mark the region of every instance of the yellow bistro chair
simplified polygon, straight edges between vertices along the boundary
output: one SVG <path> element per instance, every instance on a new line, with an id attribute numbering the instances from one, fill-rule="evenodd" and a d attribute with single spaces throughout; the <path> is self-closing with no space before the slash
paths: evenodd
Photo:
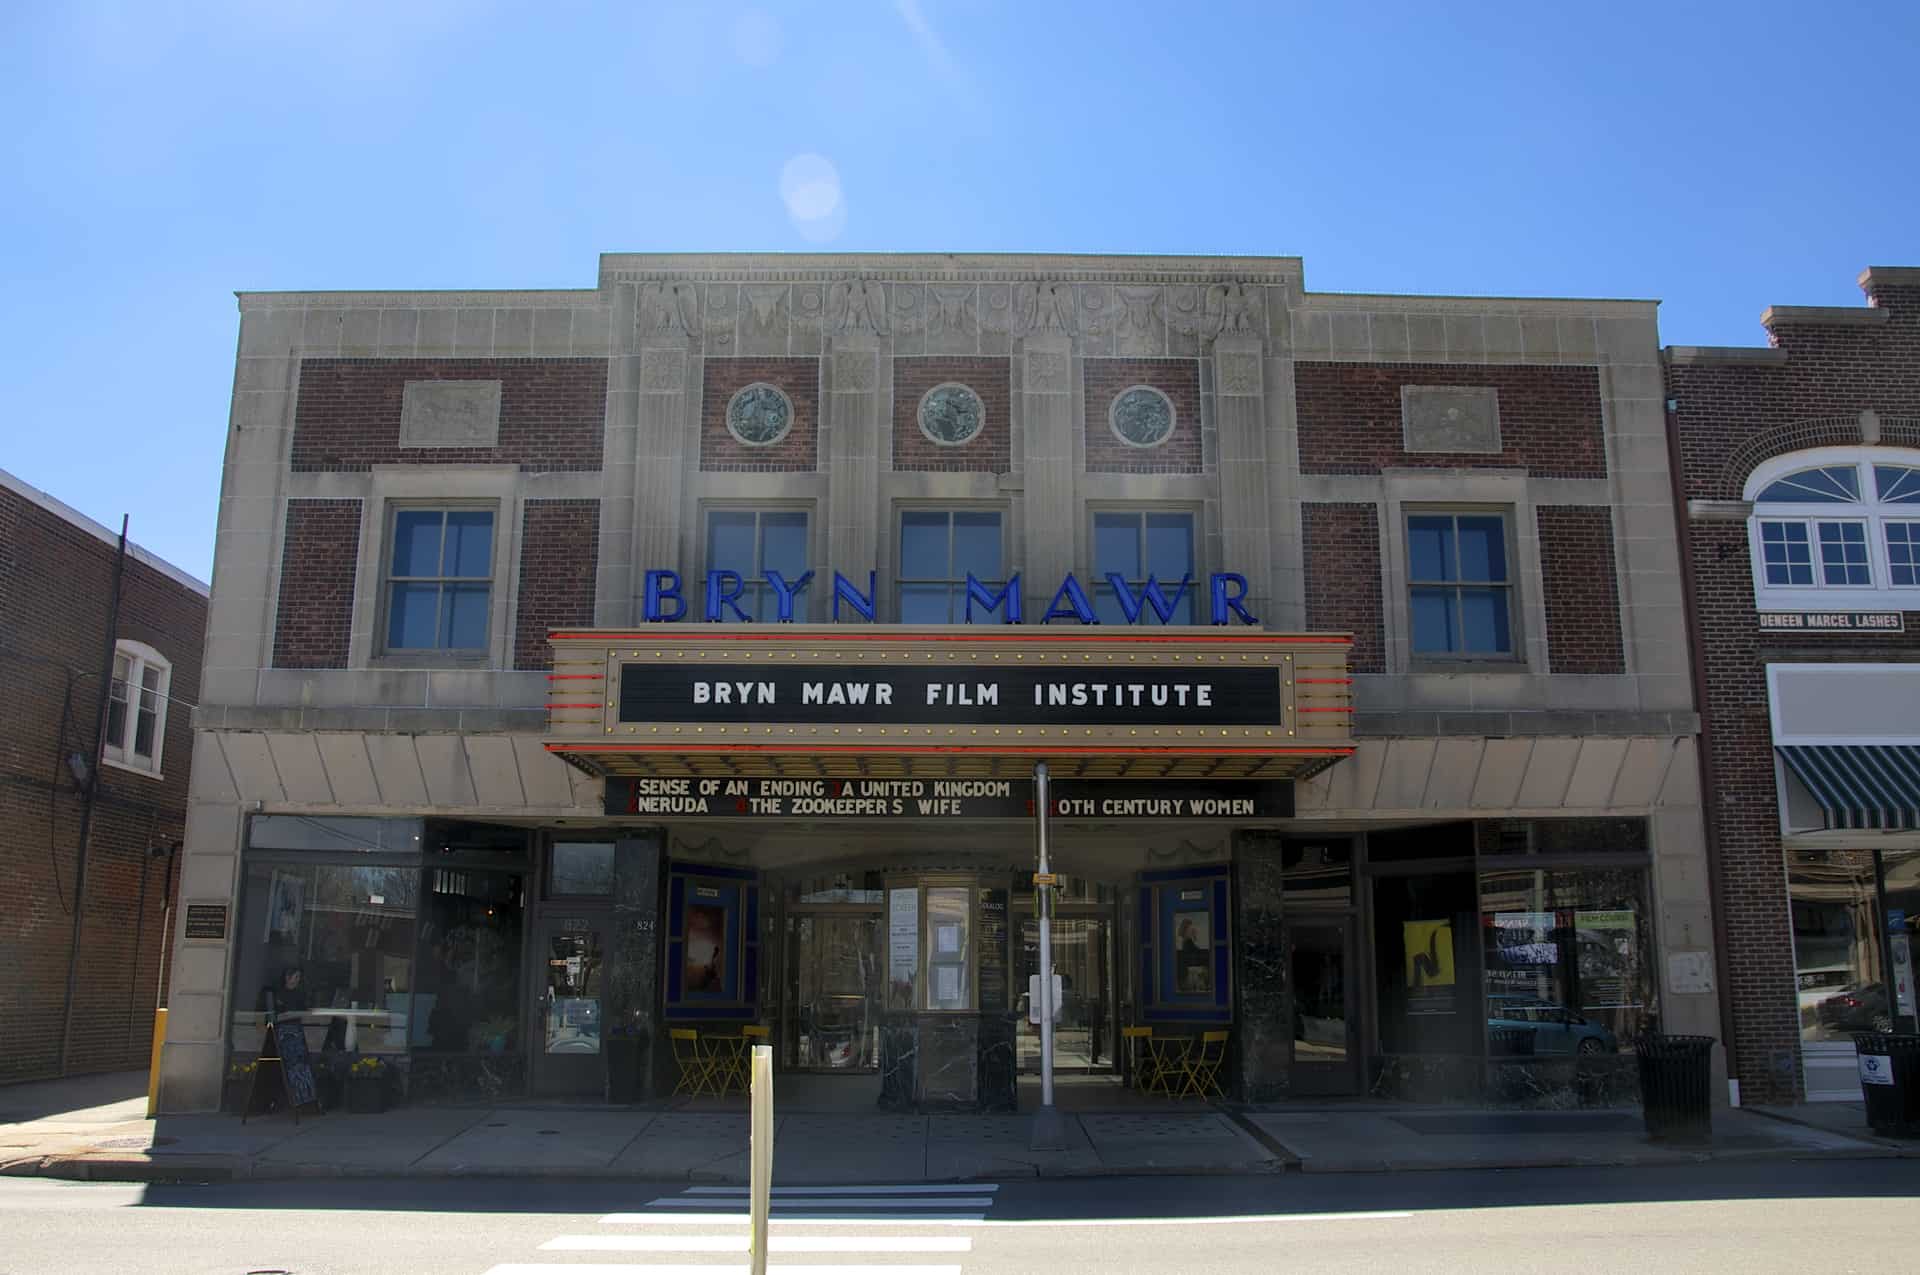
<path id="1" fill-rule="evenodd" d="M 750 1091 L 752 1050 L 755 1045 L 770 1044 L 770 1028 L 763 1025 L 746 1025 L 741 1028 L 741 1040 L 735 1062 L 737 1087 L 744 1093 Z"/>
<path id="2" fill-rule="evenodd" d="M 679 1080 L 674 1091 L 674 1097 L 683 1094 L 695 1098 L 706 1091 L 719 1095 L 717 1084 L 717 1059 L 703 1049 L 698 1032 L 692 1029 L 676 1028 L 669 1031 L 673 1054 L 679 1073 Z"/>
<path id="3" fill-rule="evenodd" d="M 1126 1026 L 1121 1028 L 1121 1036 L 1130 1048 L 1134 1087 L 1150 1093 L 1160 1079 L 1160 1064 L 1153 1047 L 1153 1028 L 1145 1026 Z"/>
<path id="4" fill-rule="evenodd" d="M 749 1089 L 751 1074 L 750 1063 L 752 1046 L 769 1042 L 770 1028 L 758 1025 L 746 1025 L 741 1028 L 738 1036 L 719 1037 L 713 1042 L 717 1091 L 723 1093 L 735 1089 L 745 1094 Z"/>
<path id="5" fill-rule="evenodd" d="M 1217 1079 L 1217 1073 L 1225 1058 L 1229 1031 L 1222 1030 L 1202 1032 L 1195 1046 L 1187 1051 L 1181 1062 L 1181 1081 L 1177 1096 L 1183 1098 L 1190 1094 L 1199 1098 L 1225 1097 Z"/>

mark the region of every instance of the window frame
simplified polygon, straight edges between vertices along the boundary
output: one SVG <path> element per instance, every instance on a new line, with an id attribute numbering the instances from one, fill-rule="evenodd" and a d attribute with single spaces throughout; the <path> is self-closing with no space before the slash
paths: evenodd
<path id="1" fill-rule="evenodd" d="M 1748 503 L 1749 561 L 1756 611 L 1791 611 L 1829 608 L 1905 610 L 1920 607 L 1920 564 L 1917 560 L 1914 583 L 1895 583 L 1889 528 L 1904 523 L 1920 529 L 1920 503 L 1882 500 L 1875 467 L 1920 468 L 1920 449 L 1874 446 L 1816 448 L 1783 454 L 1756 466 L 1745 482 L 1742 495 Z M 1859 499 L 1851 501 L 1761 501 L 1759 495 L 1776 483 L 1806 470 L 1852 468 Z M 1829 582 L 1825 578 L 1827 563 L 1822 552 L 1821 523 L 1858 525 L 1864 529 L 1867 577 L 1866 583 Z M 1799 526 L 1805 529 L 1811 562 L 1812 583 L 1770 583 L 1767 574 L 1765 531 L 1774 526 Z"/>
<path id="2" fill-rule="evenodd" d="M 1521 559 L 1516 508 L 1506 504 L 1403 502 L 1398 506 L 1400 544 L 1403 566 L 1402 590 L 1406 621 L 1406 648 L 1410 667 L 1418 671 L 1451 665 L 1486 667 L 1527 666 L 1528 657 L 1523 620 L 1523 598 L 1520 591 L 1524 565 Z M 1460 580 L 1424 582 L 1415 579 L 1411 541 L 1411 520 L 1417 517 L 1497 517 L 1502 523 L 1506 578 L 1502 583 Z M 1422 651 L 1416 646 L 1414 597 L 1416 588 L 1505 588 L 1509 651 Z M 1457 520 L 1455 524 L 1455 563 L 1458 567 Z M 1466 637 L 1463 623 L 1460 637 Z"/>
<path id="3" fill-rule="evenodd" d="M 907 575 L 903 539 L 906 519 L 914 515 L 941 514 L 947 518 L 947 570 L 953 570 L 954 520 L 956 515 L 993 514 L 999 521 L 999 565 L 996 576 L 980 579 L 981 584 L 996 592 L 1003 588 L 1010 576 L 1011 510 L 1004 504 L 968 504 L 963 502 L 897 503 L 892 522 L 893 540 L 891 547 L 893 618 L 898 623 L 909 623 L 904 617 L 905 590 L 910 586 L 944 586 L 948 591 L 950 624 L 965 624 L 965 574 L 945 577 L 911 576 Z"/>
<path id="4" fill-rule="evenodd" d="M 1146 542 L 1146 518 L 1155 515 L 1175 515 L 1189 519 L 1191 552 L 1190 569 L 1192 580 L 1188 593 L 1190 616 L 1184 626 L 1176 622 L 1163 625 L 1151 606 L 1143 604 L 1140 622 L 1124 627 L 1191 627 L 1205 624 L 1207 577 L 1205 563 L 1205 530 L 1202 507 L 1191 503 L 1158 503 L 1114 502 L 1089 505 L 1086 516 L 1087 549 L 1083 559 L 1088 565 L 1087 577 L 1083 580 L 1089 600 L 1098 616 L 1101 600 L 1108 586 L 1098 555 L 1099 523 L 1103 516 L 1130 515 L 1138 519 L 1138 546 L 1143 574 L 1126 582 L 1136 591 L 1142 588 L 1151 572 L 1144 570 L 1149 558 Z M 1164 592 L 1170 586 L 1178 587 L 1178 579 L 1167 580 L 1156 577 Z"/>
<path id="5" fill-rule="evenodd" d="M 495 602 L 500 593 L 500 573 L 503 527 L 500 501 L 484 499 L 390 499 L 385 502 L 382 534 L 378 542 L 379 590 L 376 598 L 373 652 L 375 658 L 406 661 L 429 661 L 461 665 L 490 663 L 494 654 L 496 621 Z M 393 592 L 396 583 L 436 582 L 444 586 L 449 582 L 471 584 L 481 581 L 481 576 L 394 576 L 392 571 L 395 537 L 401 513 L 436 512 L 442 513 L 442 549 L 444 554 L 445 515 L 458 512 L 485 512 L 492 519 L 487 556 L 487 610 L 481 645 L 470 648 L 437 647 L 397 647 L 390 644 Z"/>
<path id="6" fill-rule="evenodd" d="M 815 570 L 817 574 L 795 598 L 794 623 L 806 623 L 812 618 L 818 597 L 832 595 L 831 575 L 822 580 L 812 565 L 817 519 L 811 502 L 741 500 L 701 502 L 697 530 L 701 569 L 696 578 L 684 584 L 689 617 L 704 618 L 707 573 L 721 568 L 713 561 L 712 520 L 715 514 L 754 514 L 754 538 L 755 572 L 764 572 L 764 517 L 769 514 L 799 514 L 804 518 L 805 570 Z M 751 614 L 758 614 L 758 600 L 763 594 L 777 605 L 771 586 L 762 574 L 751 575 L 741 572 L 745 587 L 738 601 Z M 727 612 L 723 623 L 776 624 L 777 619 L 740 621 Z"/>
<path id="7" fill-rule="evenodd" d="M 117 737 L 113 725 L 113 711 L 110 703 L 103 729 L 100 762 L 151 779 L 164 779 L 163 760 L 173 664 L 153 646 L 131 639 L 119 639 L 115 644 L 114 671 L 105 690 L 111 700 L 115 686 L 129 690 L 124 701 Z M 144 685 L 145 673 L 151 669 L 159 674 L 157 685 L 150 690 L 155 700 L 151 755 L 144 758 L 135 751 L 141 713 L 140 697 L 150 692 Z M 119 670 L 123 658 L 128 663 L 124 677 Z"/>

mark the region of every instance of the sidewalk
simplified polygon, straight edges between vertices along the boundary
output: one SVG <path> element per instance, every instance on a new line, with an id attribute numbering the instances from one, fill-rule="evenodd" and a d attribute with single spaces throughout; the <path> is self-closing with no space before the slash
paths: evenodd
<path id="1" fill-rule="evenodd" d="M 1920 1156 L 1920 1144 L 1878 1140 L 1864 1130 L 1812 1127 L 1801 1116 L 1717 1110 L 1711 1145 L 1667 1148 L 1647 1140 L 1637 1111 L 1521 1112 L 1358 1104 L 1280 1106 L 1232 1113 L 1211 1107 L 1063 1113 L 1069 1140 L 1061 1151 L 1033 1151 L 1027 1115 L 910 1115 L 789 1111 L 776 1117 L 776 1180 L 783 1184 L 901 1183 L 1150 1174 L 1235 1174 L 1658 1164 L 1734 1159 Z M 737 1184 L 747 1177 L 747 1115 L 737 1110 L 537 1105 L 399 1108 L 380 1115 L 271 1116 L 246 1122 L 227 1115 L 144 1117 L 143 1074 L 0 1088 L 0 1174 L 99 1180 L 211 1180 L 359 1176 L 621 1178 Z M 1835 1111 L 1816 1116 L 1844 1124 L 1848 1114 Z"/>

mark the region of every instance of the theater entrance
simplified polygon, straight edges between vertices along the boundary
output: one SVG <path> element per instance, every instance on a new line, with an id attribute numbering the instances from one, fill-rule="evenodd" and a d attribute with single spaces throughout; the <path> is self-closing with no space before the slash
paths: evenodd
<path id="1" fill-rule="evenodd" d="M 1116 974 L 1116 909 L 1109 886 L 1078 885 L 1092 898 L 1056 901 L 1051 928 L 1052 967 L 1061 984 L 1054 1036 L 1056 1076 L 1110 1074 L 1118 1070 Z M 1038 972 L 1039 922 L 1032 910 L 1031 895 L 1025 895 L 1026 908 L 1015 913 L 1019 941 L 1015 956 L 1015 990 L 1017 998 L 1016 1048 L 1019 1071 L 1038 1075 L 1042 1043 L 1028 994 L 1030 976 Z"/>

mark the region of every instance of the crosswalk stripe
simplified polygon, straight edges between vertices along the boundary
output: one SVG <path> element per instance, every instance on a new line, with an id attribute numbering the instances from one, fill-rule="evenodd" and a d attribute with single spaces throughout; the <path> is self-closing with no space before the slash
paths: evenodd
<path id="1" fill-rule="evenodd" d="M 971 1237 L 927 1236 L 824 1236 L 786 1235 L 769 1238 L 768 1253 L 963 1253 L 972 1251 Z M 539 1246 L 542 1251 L 687 1253 L 694 1252 L 747 1252 L 751 1238 L 743 1234 L 674 1236 L 648 1235 L 564 1235 Z"/>
<path id="2" fill-rule="evenodd" d="M 749 1275 L 749 1265 L 689 1264 L 636 1265 L 625 1263 L 503 1263 L 489 1268 L 485 1275 Z M 791 1272 L 795 1275 L 961 1275 L 962 1268 L 956 1264 L 880 1264 L 846 1263 L 820 1264 L 779 1263 L 768 1266 L 771 1272 Z"/>
<path id="3" fill-rule="evenodd" d="M 812 1211 L 803 1213 L 783 1214 L 776 1210 L 770 1214 L 770 1224 L 788 1226 L 832 1225 L 837 1226 L 902 1226 L 966 1224 L 980 1222 L 986 1215 L 981 1211 L 961 1211 L 907 1215 L 877 1216 L 872 1213 L 857 1214 Z M 662 1211 L 658 1212 L 608 1214 L 598 1220 L 604 1225 L 711 1225 L 723 1223 L 748 1224 L 748 1213 L 679 1213 Z"/>
<path id="4" fill-rule="evenodd" d="M 773 1187 L 770 1194 L 775 1197 L 801 1195 L 944 1195 L 963 1191 L 972 1194 L 997 1192 L 999 1184 L 960 1184 L 881 1185 L 873 1186 Z M 681 1192 L 682 1196 L 725 1196 L 746 1197 L 751 1188 L 736 1186 L 693 1186 Z"/>
<path id="5" fill-rule="evenodd" d="M 990 1207 L 994 1202 L 992 1196 L 914 1197 L 895 1197 L 880 1199 L 846 1196 L 831 1197 L 799 1196 L 780 1198 L 777 1207 L 786 1209 L 805 1208 L 855 1208 L 872 1209 L 895 1208 L 905 1209 L 930 1208 L 956 1209 Z M 736 1197 L 671 1197 L 650 1202 L 648 1207 L 687 1208 L 738 1208 L 742 1202 Z"/>

